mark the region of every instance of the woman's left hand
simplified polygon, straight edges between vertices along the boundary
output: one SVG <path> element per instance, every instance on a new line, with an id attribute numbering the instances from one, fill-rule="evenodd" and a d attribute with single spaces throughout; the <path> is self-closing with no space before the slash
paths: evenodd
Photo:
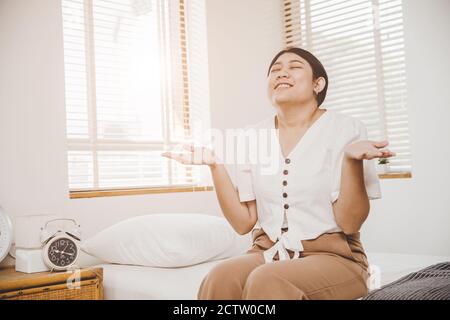
<path id="1" fill-rule="evenodd" d="M 390 143 L 387 141 L 377 141 L 361 140 L 350 144 L 345 147 L 344 152 L 345 156 L 350 159 L 361 160 L 365 160 L 363 159 L 370 160 L 376 158 L 387 158 L 395 156 L 395 153 L 390 151 L 387 149 L 381 149 L 385 147 Z"/>

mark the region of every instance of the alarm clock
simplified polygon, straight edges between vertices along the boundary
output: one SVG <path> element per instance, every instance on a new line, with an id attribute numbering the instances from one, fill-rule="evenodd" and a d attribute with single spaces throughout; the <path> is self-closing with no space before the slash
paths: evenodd
<path id="1" fill-rule="evenodd" d="M 13 229 L 11 221 L 9 217 L 3 210 L 1 206 L 0 207 L 0 263 L 7 256 L 10 250 L 13 240 Z"/>
<path id="2" fill-rule="evenodd" d="M 80 248 L 80 226 L 72 219 L 54 219 L 47 222 L 43 228 L 41 228 L 42 256 L 45 264 L 52 270 L 59 270 L 57 271 L 65 270 L 73 266 L 78 259 Z M 67 230 L 63 230 L 57 229 L 52 231 L 48 229 L 49 224 L 62 220 L 71 221 L 74 225 L 73 227 Z"/>

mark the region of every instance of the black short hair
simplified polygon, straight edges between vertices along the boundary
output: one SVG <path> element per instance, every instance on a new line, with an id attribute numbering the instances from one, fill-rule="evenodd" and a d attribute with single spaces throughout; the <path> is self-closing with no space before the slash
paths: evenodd
<path id="1" fill-rule="evenodd" d="M 277 53 L 271 62 L 267 72 L 267 76 L 269 76 L 271 67 L 282 54 L 287 53 L 292 53 L 296 54 L 306 60 L 310 65 L 312 69 L 313 75 L 313 79 L 318 79 L 316 78 L 322 77 L 327 81 L 322 91 L 317 95 L 316 99 L 319 107 L 325 99 L 328 86 L 328 77 L 325 69 L 321 62 L 311 53 L 307 50 L 296 47 L 289 47 L 284 49 Z"/>

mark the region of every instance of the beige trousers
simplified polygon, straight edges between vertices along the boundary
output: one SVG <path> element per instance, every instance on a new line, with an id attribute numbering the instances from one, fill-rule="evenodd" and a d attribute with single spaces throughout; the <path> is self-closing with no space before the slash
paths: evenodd
<path id="1" fill-rule="evenodd" d="M 267 236 L 262 229 L 255 229 L 252 234 L 253 240 L 252 248 L 243 255 L 230 258 L 216 265 L 203 280 L 198 291 L 198 299 L 218 299 L 229 300 L 248 299 L 252 300 L 266 299 L 357 299 L 367 294 L 368 265 L 367 258 L 359 239 L 359 233 L 348 236 L 343 233 L 336 233 L 324 234 L 313 240 L 301 241 L 304 249 L 299 258 L 290 260 L 278 261 L 277 254 L 274 262 L 264 264 L 263 252 L 274 244 Z M 293 252 L 288 249 L 289 254 L 293 257 Z"/>

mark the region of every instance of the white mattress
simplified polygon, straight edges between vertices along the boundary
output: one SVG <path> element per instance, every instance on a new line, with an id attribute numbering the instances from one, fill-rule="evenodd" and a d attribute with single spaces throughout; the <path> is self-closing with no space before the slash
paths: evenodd
<path id="1" fill-rule="evenodd" d="M 198 289 L 203 278 L 214 265 L 220 262 L 221 260 L 204 263 L 190 267 L 176 268 L 158 268 L 127 265 L 107 264 L 99 264 L 104 270 L 104 298 L 109 300 L 144 299 L 188 299 L 186 300 L 196 299 Z M 450 257 L 440 256 L 413 255 L 385 253 L 368 253 L 369 261 L 376 276 L 371 279 L 371 290 L 391 282 L 409 273 L 439 262 L 450 261 Z"/>
<path id="2" fill-rule="evenodd" d="M 104 299 L 111 300 L 125 300 L 132 299 L 136 300 L 151 299 L 159 299 L 164 300 L 179 299 L 192 300 L 197 298 L 197 292 L 201 282 L 204 277 L 214 265 L 221 261 L 217 260 L 188 267 L 176 268 L 162 268 L 112 264 L 100 264 L 99 267 L 103 267 L 103 275 Z"/>
<path id="3" fill-rule="evenodd" d="M 380 275 L 378 283 L 375 275 L 371 282 L 371 289 L 376 289 L 379 287 L 392 282 L 408 274 L 419 270 L 431 265 L 441 262 L 450 261 L 450 256 L 415 255 L 390 253 L 375 253 L 367 253 L 368 259 L 372 270 L 372 274 Z"/>

